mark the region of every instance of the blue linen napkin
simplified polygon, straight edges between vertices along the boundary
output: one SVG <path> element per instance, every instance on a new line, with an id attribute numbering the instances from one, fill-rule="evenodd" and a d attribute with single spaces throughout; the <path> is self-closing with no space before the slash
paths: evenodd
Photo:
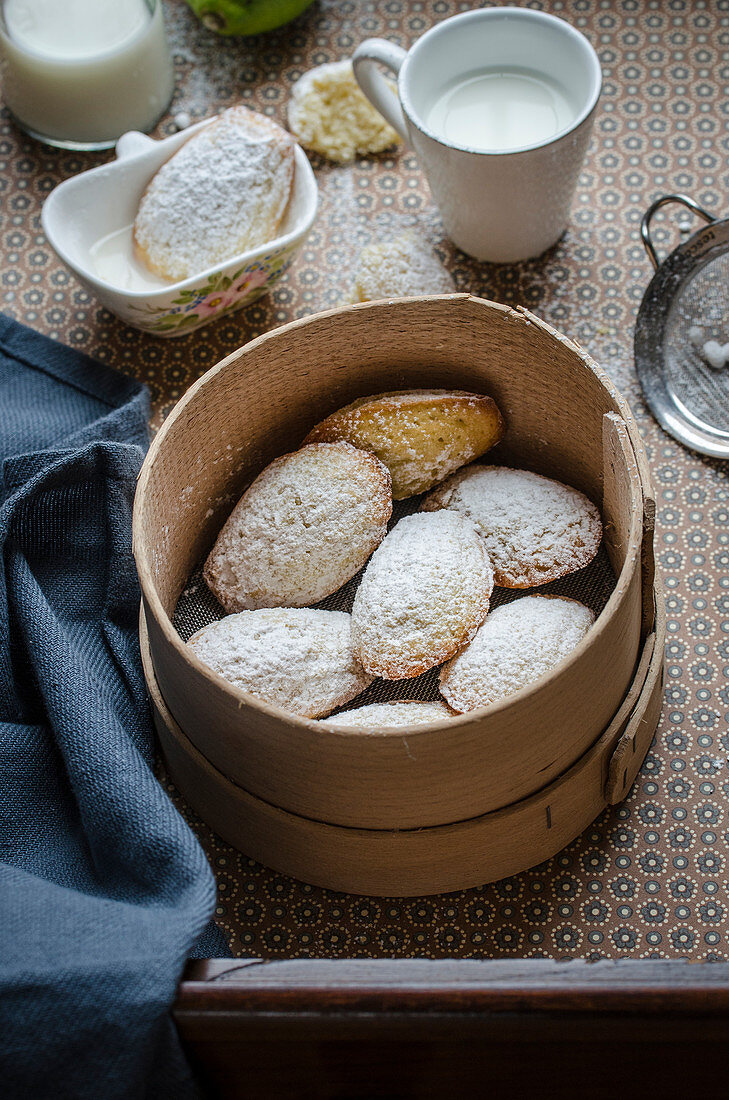
<path id="1" fill-rule="evenodd" d="M 153 740 L 138 650 L 137 623 L 139 592 L 131 551 L 131 510 L 136 479 L 147 444 L 148 393 L 144 387 L 0 315 L 0 868 L 0 1091 L 4 1097 L 45 1098 L 187 1097 L 197 1095 L 168 1010 L 187 956 L 228 953 L 221 935 L 208 924 L 214 906 L 215 882 L 200 846 L 151 773 Z"/>

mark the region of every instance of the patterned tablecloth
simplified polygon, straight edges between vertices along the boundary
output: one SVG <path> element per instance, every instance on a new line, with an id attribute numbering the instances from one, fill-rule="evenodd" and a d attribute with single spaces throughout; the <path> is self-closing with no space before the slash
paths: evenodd
<path id="1" fill-rule="evenodd" d="M 452 271 L 458 287 L 510 305 L 522 303 L 583 345 L 613 378 L 633 406 L 652 464 L 658 506 L 657 556 L 666 586 L 668 617 L 666 702 L 655 740 L 630 796 L 555 858 L 517 877 L 463 893 L 401 901 L 345 896 L 305 885 L 248 861 L 188 814 L 212 862 L 219 884 L 218 918 L 237 954 L 265 956 L 680 957 L 729 960 L 727 882 L 729 827 L 729 498 L 726 464 L 694 456 L 662 433 L 644 406 L 631 359 L 633 319 L 652 272 L 639 238 L 639 222 L 647 205 L 661 193 L 682 190 L 719 215 L 726 213 L 729 184 L 729 0 L 557 0 L 528 4 L 566 17 L 589 37 L 600 55 L 605 84 L 588 159 L 580 176 L 570 227 L 560 243 L 541 259 L 504 268 L 470 261 L 445 239 L 414 154 L 407 151 L 338 168 L 312 158 L 321 190 L 321 213 L 304 251 L 269 297 L 192 335 L 168 341 L 139 334 L 103 310 L 54 257 L 39 226 L 42 200 L 58 182 L 106 158 L 50 150 L 20 135 L 3 110 L 0 122 L 1 309 L 22 321 L 145 381 L 152 391 L 157 425 L 190 383 L 224 355 L 267 329 L 340 302 L 350 291 L 352 264 L 363 244 L 412 226 L 429 239 Z M 186 110 L 195 121 L 239 100 L 282 121 L 292 82 L 310 66 L 348 56 L 364 37 L 385 36 L 406 46 L 437 20 L 478 5 L 445 0 L 319 0 L 294 25 L 256 40 L 221 40 L 203 29 L 180 0 L 165 0 L 165 13 L 177 71 L 176 97 L 159 133 L 173 132 L 172 114 Z M 657 222 L 657 240 L 664 250 L 681 238 L 675 214 Z"/>

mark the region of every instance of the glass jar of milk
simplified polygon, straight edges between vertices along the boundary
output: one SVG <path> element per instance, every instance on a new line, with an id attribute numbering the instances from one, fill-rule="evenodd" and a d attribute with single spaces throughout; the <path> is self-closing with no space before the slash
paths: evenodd
<path id="1" fill-rule="evenodd" d="M 169 104 L 174 87 L 172 63 L 165 36 L 161 0 L 0 0 L 0 70 L 3 100 L 20 128 L 49 145 L 75 149 L 91 150 L 111 147 L 126 130 L 151 130 Z"/>

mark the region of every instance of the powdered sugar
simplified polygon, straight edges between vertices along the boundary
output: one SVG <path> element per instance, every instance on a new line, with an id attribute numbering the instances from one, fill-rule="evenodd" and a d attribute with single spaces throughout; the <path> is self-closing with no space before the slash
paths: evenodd
<path id="1" fill-rule="evenodd" d="M 417 514 L 400 519 L 369 562 L 352 606 L 352 630 L 355 653 L 367 671 L 391 680 L 412 678 L 450 657 L 472 637 L 487 613 L 493 584 L 493 574 L 483 543 L 470 521 L 455 514 L 444 512 L 431 515 Z"/>
<path id="2" fill-rule="evenodd" d="M 332 612 L 297 608 L 277 608 L 242 612 L 228 616 L 198 631 L 188 643 L 203 662 L 236 687 L 303 717 L 315 718 L 324 715 L 358 695 L 372 681 L 356 660 L 352 650 L 349 615 L 343 612 Z"/>
<path id="3" fill-rule="evenodd" d="M 153 272 L 175 281 L 203 272 L 206 268 L 274 238 L 289 199 L 294 171 L 294 142 L 290 135 L 272 121 L 241 106 L 226 110 L 218 119 L 191 137 L 171 159 L 156 173 L 141 200 L 134 226 L 134 238 L 144 260 Z"/>
<path id="4" fill-rule="evenodd" d="M 397 237 L 372 244 L 362 250 L 355 276 L 355 301 L 368 301 L 397 297 L 455 293 L 455 284 L 453 278 L 440 261 L 432 249 L 411 231 Z"/>
<path id="5" fill-rule="evenodd" d="M 555 597 L 527 596 L 495 609 L 490 613 L 469 646 L 440 669 L 441 692 L 450 705 L 459 712 L 467 712 L 489 704 L 509 695 L 542 676 L 567 656 L 583 638 L 594 621 L 593 612 L 577 601 Z"/>
<path id="6" fill-rule="evenodd" d="M 505 587 L 522 588 L 541 584 L 584 567 L 596 554 L 601 540 L 602 526 L 598 510 L 586 496 L 575 489 L 532 472 L 501 467 L 475 465 L 457 472 L 427 497 L 422 506 L 424 510 L 451 509 L 471 518 L 484 539 L 493 565 L 497 584 Z"/>
<path id="7" fill-rule="evenodd" d="M 332 716 L 322 720 L 323 724 L 372 730 L 379 729 L 406 728 L 445 721 L 454 716 L 447 704 L 440 702 L 396 701 L 392 702 L 370 704 Z"/>
<path id="8" fill-rule="evenodd" d="M 387 468 L 373 455 L 343 442 L 312 444 L 275 460 L 260 474 L 240 500 L 219 535 L 203 571 L 207 583 L 227 611 L 278 606 L 302 606 L 316 602 L 338 589 L 360 569 L 385 536 L 392 509 L 391 482 Z"/>

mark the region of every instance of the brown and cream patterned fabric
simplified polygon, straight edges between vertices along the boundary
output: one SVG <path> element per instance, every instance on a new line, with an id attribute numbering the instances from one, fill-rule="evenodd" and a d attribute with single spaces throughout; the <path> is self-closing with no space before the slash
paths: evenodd
<path id="1" fill-rule="evenodd" d="M 603 63 L 604 89 L 588 158 L 579 181 L 570 227 L 561 242 L 541 259 L 505 267 L 472 262 L 446 240 L 413 153 L 404 151 L 337 168 L 313 157 L 323 200 L 316 226 L 300 256 L 269 297 L 194 334 L 168 341 L 136 333 L 103 310 L 58 262 L 40 230 L 40 204 L 55 184 L 105 158 L 50 150 L 20 135 L 3 111 L 0 122 L 1 309 L 22 321 L 145 381 L 153 393 L 156 425 L 193 380 L 229 351 L 271 327 L 347 299 L 356 254 L 367 243 L 414 226 L 429 240 L 454 275 L 458 288 L 511 304 L 522 303 L 576 340 L 607 370 L 632 404 L 650 456 L 658 503 L 657 554 L 668 598 L 666 703 L 654 744 L 626 803 L 605 813 L 586 833 L 551 861 L 517 877 L 463 893 L 402 901 L 352 897 L 317 889 L 272 872 L 233 851 L 190 815 L 220 883 L 217 914 L 236 954 L 262 956 L 680 957 L 729 960 L 729 731 L 729 487 L 726 464 L 693 455 L 661 432 L 643 404 L 632 363 L 632 329 L 637 309 L 652 272 L 638 235 L 646 206 L 661 193 L 683 190 L 722 217 L 729 205 L 729 0 L 547 0 L 528 4 L 567 18 L 591 39 Z M 319 0 L 294 24 L 256 40 L 221 40 L 202 28 L 181 0 L 166 0 L 165 12 L 177 70 L 177 94 L 159 133 L 173 132 L 172 114 L 184 110 L 196 121 L 238 100 L 283 122 L 290 86 L 308 67 L 348 56 L 360 40 L 377 34 L 407 46 L 435 21 L 478 5 L 450 0 Z M 664 251 L 680 240 L 680 217 L 657 218 L 657 242 Z"/>

